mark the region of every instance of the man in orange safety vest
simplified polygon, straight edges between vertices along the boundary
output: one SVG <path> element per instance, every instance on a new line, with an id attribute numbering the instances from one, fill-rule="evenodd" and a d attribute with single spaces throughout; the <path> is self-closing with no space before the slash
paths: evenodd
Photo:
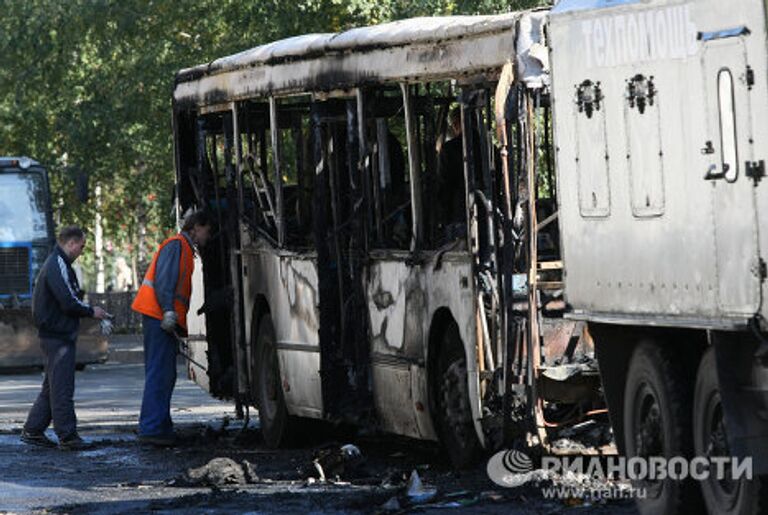
<path id="1" fill-rule="evenodd" d="M 170 402 L 176 379 L 177 334 L 187 335 L 187 313 L 191 293 L 195 249 L 206 245 L 210 237 L 211 225 L 209 215 L 203 210 L 192 213 L 186 217 L 180 232 L 164 241 L 154 256 L 132 305 L 133 310 L 141 313 L 144 337 L 145 384 L 139 421 L 139 441 L 159 446 L 173 446 L 176 440 L 170 413 Z"/>

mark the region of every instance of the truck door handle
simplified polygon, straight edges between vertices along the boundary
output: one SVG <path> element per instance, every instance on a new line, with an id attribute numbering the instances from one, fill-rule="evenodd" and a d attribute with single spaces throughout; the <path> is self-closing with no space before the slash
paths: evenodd
<path id="1" fill-rule="evenodd" d="M 704 177 L 704 180 L 720 180 L 725 178 L 727 171 L 717 172 L 717 165 L 712 163 L 708 169 Z"/>

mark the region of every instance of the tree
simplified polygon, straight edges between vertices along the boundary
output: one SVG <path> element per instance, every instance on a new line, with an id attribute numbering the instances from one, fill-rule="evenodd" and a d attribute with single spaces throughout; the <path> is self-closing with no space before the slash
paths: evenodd
<path id="1" fill-rule="evenodd" d="M 101 185 L 104 238 L 113 244 L 114 252 L 128 256 L 137 266 L 175 225 L 171 209 L 174 178 L 171 121 L 171 90 L 176 70 L 289 36 L 314 32 L 337 32 L 351 27 L 422 15 L 487 14 L 537 6 L 544 0 L 299 0 L 291 3 L 274 0 L 239 1 L 233 0 L 2 0 L 3 18 L 0 22 L 0 132 L 0 154 L 32 156 L 49 166 L 57 219 L 67 223 L 78 223 L 93 231 L 96 202 L 80 203 L 76 200 L 74 175 L 87 172 L 90 192 Z M 84 259 L 88 275 L 94 274 L 89 256 Z"/>

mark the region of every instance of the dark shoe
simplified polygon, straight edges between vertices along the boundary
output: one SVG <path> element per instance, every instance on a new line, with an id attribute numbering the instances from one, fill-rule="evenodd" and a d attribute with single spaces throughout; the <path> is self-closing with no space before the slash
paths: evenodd
<path id="1" fill-rule="evenodd" d="M 175 435 L 138 435 L 138 442 L 145 444 L 149 444 L 158 447 L 172 447 L 177 444 L 177 440 Z"/>
<path id="2" fill-rule="evenodd" d="M 38 433 L 27 431 L 26 429 L 22 429 L 20 440 L 27 444 L 43 447 L 52 448 L 58 446 L 55 442 L 50 439 L 42 432 Z"/>
<path id="3" fill-rule="evenodd" d="M 76 433 L 72 435 L 67 437 L 60 440 L 59 444 L 59 448 L 63 450 L 73 450 L 77 451 L 81 450 L 85 450 L 93 448 L 93 443 L 84 440 Z"/>

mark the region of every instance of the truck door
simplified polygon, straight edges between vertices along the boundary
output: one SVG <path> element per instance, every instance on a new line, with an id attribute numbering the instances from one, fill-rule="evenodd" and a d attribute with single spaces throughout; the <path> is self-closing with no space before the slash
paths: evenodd
<path id="1" fill-rule="evenodd" d="M 706 169 L 702 171 L 705 179 L 711 182 L 718 282 L 718 305 L 723 314 L 734 316 L 755 314 L 759 307 L 761 278 L 758 242 L 754 182 L 750 177 L 754 151 L 751 112 L 751 83 L 753 79 L 743 38 L 748 34 L 706 41 L 703 55 L 703 68 L 707 118 L 707 137 L 701 150 L 705 157 Z"/>

